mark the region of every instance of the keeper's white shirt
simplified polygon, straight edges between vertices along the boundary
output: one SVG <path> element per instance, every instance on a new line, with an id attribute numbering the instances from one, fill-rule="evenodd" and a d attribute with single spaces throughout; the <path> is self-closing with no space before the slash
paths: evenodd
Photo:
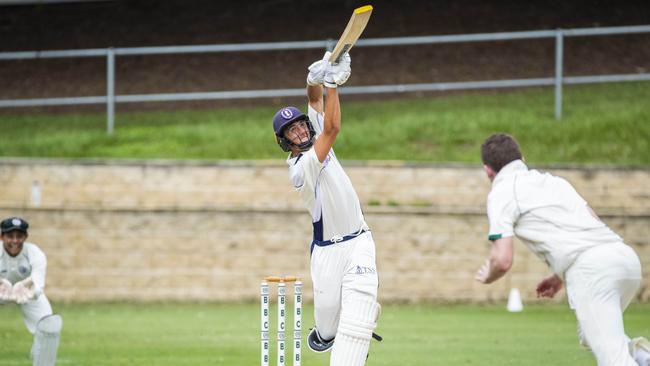
<path id="1" fill-rule="evenodd" d="M 622 239 L 606 225 L 591 214 L 587 203 L 565 179 L 534 170 L 529 170 L 522 160 L 515 160 L 502 168 L 493 181 L 491 190 L 488 196 L 487 207 L 489 222 L 489 239 L 493 241 L 502 237 L 517 236 L 540 258 L 547 263 L 554 273 L 563 278 L 565 272 L 581 253 L 594 246 L 622 243 Z"/>
<path id="2" fill-rule="evenodd" d="M 21 251 L 17 256 L 13 257 L 8 254 L 0 241 L 1 248 L 0 257 L 0 278 L 3 278 L 14 284 L 31 276 L 34 283 L 34 288 L 37 295 L 41 293 L 45 285 L 46 263 L 46 257 L 42 250 L 33 243 L 25 242 Z"/>
<path id="3" fill-rule="evenodd" d="M 299 194 L 305 206 L 312 216 L 312 221 L 314 225 L 314 240 L 330 240 L 336 237 L 341 237 L 358 232 L 363 229 L 367 229 L 359 200 L 350 180 L 335 155 L 332 148 L 323 163 L 319 161 L 313 147 L 295 158 L 290 156 L 287 160 L 291 182 Z M 323 129 L 324 116 L 308 105 L 308 115 L 316 132 L 316 136 L 320 135 Z"/>

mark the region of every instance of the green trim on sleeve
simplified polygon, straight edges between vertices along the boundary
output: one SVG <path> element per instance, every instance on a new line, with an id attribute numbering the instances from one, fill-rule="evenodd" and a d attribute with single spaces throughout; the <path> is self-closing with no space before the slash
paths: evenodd
<path id="1" fill-rule="evenodd" d="M 488 240 L 493 241 L 498 240 L 496 239 L 500 239 L 502 238 L 502 234 L 492 234 L 488 236 Z"/>

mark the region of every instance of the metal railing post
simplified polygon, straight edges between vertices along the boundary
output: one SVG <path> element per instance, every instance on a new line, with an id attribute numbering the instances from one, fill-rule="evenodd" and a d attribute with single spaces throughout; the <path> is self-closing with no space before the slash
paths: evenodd
<path id="1" fill-rule="evenodd" d="M 115 97 L 114 93 L 115 63 L 115 53 L 113 48 L 108 48 L 107 53 L 107 96 L 106 100 L 107 106 L 107 134 L 112 137 L 114 128 L 114 113 Z"/>
<path id="2" fill-rule="evenodd" d="M 562 93 L 563 71 L 563 32 L 560 28 L 556 31 L 555 44 L 556 53 L 555 66 L 555 120 L 560 121 L 562 117 Z"/>

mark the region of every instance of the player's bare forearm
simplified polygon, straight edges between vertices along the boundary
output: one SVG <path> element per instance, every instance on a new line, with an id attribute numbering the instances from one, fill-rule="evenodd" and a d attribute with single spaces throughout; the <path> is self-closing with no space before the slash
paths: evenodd
<path id="1" fill-rule="evenodd" d="M 512 237 L 504 237 L 506 238 L 497 239 L 492 245 L 489 257 L 477 272 L 475 279 L 478 281 L 487 284 L 491 283 L 501 278 L 509 271 L 512 265 L 514 252 L 513 247 L 513 242 Z"/>
<path id="2" fill-rule="evenodd" d="M 499 266 L 497 261 L 493 258 L 489 258 L 479 270 L 477 274 L 476 279 L 480 282 L 487 284 L 494 282 L 504 276 L 508 272 Z"/>
<path id="3" fill-rule="evenodd" d="M 326 88 L 327 96 L 327 102 L 325 103 L 324 122 L 323 130 L 317 139 L 314 145 L 315 151 L 320 162 L 324 162 L 335 141 L 341 126 L 341 118 L 339 96 L 336 88 Z"/>
<path id="4" fill-rule="evenodd" d="M 319 113 L 323 113 L 323 89 L 322 85 L 307 85 L 307 92 L 308 102 L 311 107 Z"/>
<path id="5" fill-rule="evenodd" d="M 327 102 L 325 106 L 323 134 L 328 134 L 331 138 L 331 143 L 328 149 L 332 146 L 337 135 L 341 128 L 341 117 L 340 104 L 338 92 L 338 88 L 326 88 L 327 94 Z"/>

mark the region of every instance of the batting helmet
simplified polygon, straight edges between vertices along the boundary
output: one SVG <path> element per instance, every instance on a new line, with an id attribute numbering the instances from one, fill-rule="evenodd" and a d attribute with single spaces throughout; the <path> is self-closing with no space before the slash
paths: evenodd
<path id="1" fill-rule="evenodd" d="M 273 122 L 273 126 L 277 142 L 283 151 L 287 152 L 291 151 L 290 146 L 294 144 L 284 136 L 284 131 L 293 123 L 297 121 L 305 121 L 309 130 L 310 136 L 308 141 L 307 141 L 296 146 L 302 151 L 306 151 L 313 145 L 315 136 L 316 134 L 312 124 L 307 115 L 306 115 L 295 107 L 290 106 L 281 109 L 274 115 Z"/>

